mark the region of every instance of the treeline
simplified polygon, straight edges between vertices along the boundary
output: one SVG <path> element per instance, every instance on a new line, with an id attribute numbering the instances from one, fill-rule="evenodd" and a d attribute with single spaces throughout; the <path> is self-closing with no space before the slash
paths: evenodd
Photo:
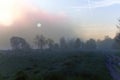
<path id="1" fill-rule="evenodd" d="M 34 45 L 34 47 L 30 47 L 32 46 L 23 38 L 19 37 L 12 37 L 10 40 L 11 46 L 13 51 L 14 50 L 27 50 L 34 49 L 45 50 L 47 49 L 52 50 L 56 50 L 63 49 L 61 50 L 72 49 L 87 49 L 85 50 L 90 49 L 102 49 L 100 50 L 107 49 L 118 49 L 120 48 L 119 43 L 120 45 L 120 33 L 118 33 L 114 39 L 112 39 L 108 36 L 105 37 L 104 40 L 97 40 L 97 41 L 93 39 L 90 39 L 85 42 L 83 42 L 80 38 L 72 39 L 67 40 L 65 37 L 60 38 L 59 42 L 57 44 L 53 39 L 47 38 L 43 35 L 37 35 L 34 40 L 35 47 Z"/>

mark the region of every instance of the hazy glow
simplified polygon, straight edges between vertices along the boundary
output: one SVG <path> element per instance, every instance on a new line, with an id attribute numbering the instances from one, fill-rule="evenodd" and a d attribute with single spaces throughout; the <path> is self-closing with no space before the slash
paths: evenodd
<path id="1" fill-rule="evenodd" d="M 38 23 L 37 26 L 39 28 L 43 25 L 40 23 Z"/>
<path id="2" fill-rule="evenodd" d="M 15 20 L 21 16 L 21 10 L 20 12 L 21 8 L 20 10 L 21 6 L 22 6 L 20 1 L 18 0 L 0 0 L 0 25 L 8 26 L 12 25 Z"/>
<path id="3" fill-rule="evenodd" d="M 43 34 L 47 37 L 51 37 L 56 40 L 61 37 L 63 36 L 66 37 L 70 36 L 71 37 L 79 37 L 85 39 L 85 40 L 91 38 L 98 39 L 102 39 L 105 37 L 104 36 L 108 35 L 113 38 L 114 37 L 116 33 L 116 29 L 115 25 L 118 24 L 117 19 L 118 19 L 120 15 L 120 10 L 119 12 L 120 6 L 120 0 L 0 0 L 0 27 L 1 36 L 3 40 L 0 39 L 0 45 L 3 43 L 10 42 L 8 41 L 5 42 L 5 40 L 10 40 L 8 39 L 12 36 L 20 36 L 30 40 L 29 38 L 31 38 L 31 42 L 35 35 L 39 32 Z M 8 26 L 6 27 L 1 27 L 2 26 Z M 4 35 L 5 38 L 3 38 L 3 33 Z"/>
<path id="4" fill-rule="evenodd" d="M 2 37 L 0 40 L 0 48 L 6 48 L 6 45 L 7 47 L 9 43 L 9 39 L 13 36 L 19 36 L 25 38 L 30 42 L 32 43 L 33 38 L 37 35 L 35 34 L 41 34 L 41 30 L 42 32 L 42 34 L 49 38 L 51 38 L 55 40 L 56 42 L 61 37 L 71 37 L 71 38 L 75 37 L 79 37 L 84 39 L 85 40 L 90 39 L 88 38 L 101 39 L 105 38 L 103 37 L 107 35 L 108 35 L 113 38 L 115 36 L 117 29 L 116 31 L 116 26 L 118 23 L 117 19 L 120 17 L 120 0 L 0 0 L 0 37 Z M 8 26 L 6 27 L 3 26 Z"/>

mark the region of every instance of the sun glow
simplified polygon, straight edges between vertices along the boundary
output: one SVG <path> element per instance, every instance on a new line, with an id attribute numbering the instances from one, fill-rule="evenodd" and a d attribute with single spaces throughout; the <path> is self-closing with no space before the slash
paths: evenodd
<path id="1" fill-rule="evenodd" d="M 16 19 L 16 18 L 20 17 L 20 13 L 19 9 L 20 5 L 18 4 L 19 2 L 19 0 L 0 0 L 0 25 L 9 26 L 12 24 L 13 24 L 13 23 Z"/>

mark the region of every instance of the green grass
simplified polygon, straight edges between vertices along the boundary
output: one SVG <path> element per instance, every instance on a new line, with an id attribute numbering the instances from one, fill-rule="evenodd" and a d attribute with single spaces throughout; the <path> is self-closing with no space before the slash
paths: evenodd
<path id="1" fill-rule="evenodd" d="M 28 78 L 30 78 L 25 80 L 112 80 L 110 75 L 105 65 L 104 56 L 103 54 L 99 52 L 100 53 L 90 51 L 90 52 L 72 51 L 67 51 L 63 53 L 61 52 L 50 52 L 38 53 L 31 56 L 29 55 L 21 56 L 13 55 L 8 57 L 4 56 L 0 59 L 2 59 L 0 63 L 3 63 L 3 67 L 0 67 L 0 71 L 1 69 L 3 73 L 5 73 L 7 72 L 10 77 L 11 78 L 7 80 L 15 80 L 16 74 L 20 71 L 25 72 L 25 74 L 23 73 L 24 75 L 28 75 Z"/>

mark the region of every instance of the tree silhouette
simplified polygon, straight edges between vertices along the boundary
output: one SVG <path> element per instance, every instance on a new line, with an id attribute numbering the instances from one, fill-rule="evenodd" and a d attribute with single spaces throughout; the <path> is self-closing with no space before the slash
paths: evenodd
<path id="1" fill-rule="evenodd" d="M 59 44 L 57 43 L 54 44 L 54 49 L 59 49 Z"/>
<path id="2" fill-rule="evenodd" d="M 119 21 L 118 19 L 119 23 L 117 26 L 118 32 L 117 32 L 115 37 L 114 40 L 113 48 L 116 49 L 120 49 L 120 19 Z"/>
<path id="3" fill-rule="evenodd" d="M 30 46 L 24 38 L 18 37 L 12 37 L 10 40 L 11 46 L 13 50 L 26 50 L 30 49 Z"/>
<path id="4" fill-rule="evenodd" d="M 63 49 L 67 48 L 67 43 L 65 38 L 63 36 L 60 40 L 60 47 Z"/>
<path id="5" fill-rule="evenodd" d="M 114 41 L 113 48 L 116 49 L 120 49 L 120 33 L 117 33 L 114 39 Z"/>
<path id="6" fill-rule="evenodd" d="M 47 42 L 49 49 L 53 49 L 54 47 L 54 40 L 53 40 L 49 38 L 48 40 L 47 38 Z"/>
<path id="7" fill-rule="evenodd" d="M 43 50 L 44 46 L 45 46 L 47 41 L 46 40 L 44 36 L 42 35 L 37 35 L 35 38 L 35 44 L 37 45 L 38 49 L 39 49 Z"/>
<path id="8" fill-rule="evenodd" d="M 93 39 L 89 39 L 85 44 L 85 48 L 90 49 L 96 49 L 97 45 L 96 46 L 96 41 Z"/>
<path id="9" fill-rule="evenodd" d="M 103 50 L 106 49 L 104 50 L 108 49 L 112 49 L 113 43 L 113 38 L 112 40 L 109 36 L 105 36 L 104 40 L 98 40 L 97 43 L 98 49 L 101 49 Z"/>
<path id="10" fill-rule="evenodd" d="M 75 46 L 75 40 L 74 39 L 70 39 L 67 41 L 67 45 L 69 49 L 73 49 Z"/>
<path id="11" fill-rule="evenodd" d="M 81 40 L 78 38 L 76 39 L 74 44 L 75 48 L 80 48 L 82 44 Z"/>

